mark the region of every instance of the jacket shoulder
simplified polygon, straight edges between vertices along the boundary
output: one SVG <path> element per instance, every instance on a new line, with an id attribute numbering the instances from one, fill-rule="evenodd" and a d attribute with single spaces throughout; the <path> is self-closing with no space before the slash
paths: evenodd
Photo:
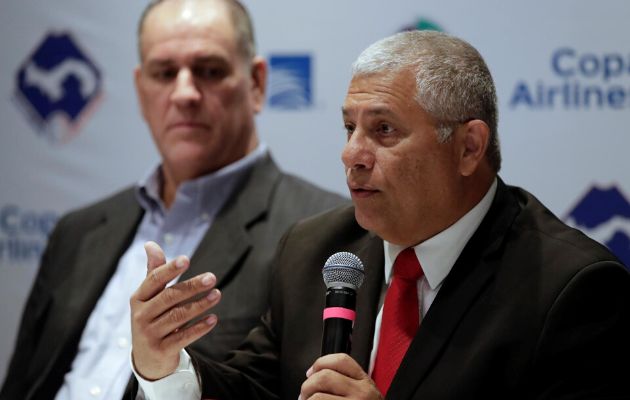
<path id="1" fill-rule="evenodd" d="M 350 200 L 338 194 L 315 185 L 305 180 L 290 174 L 285 173 L 281 173 L 280 178 L 274 191 L 273 197 L 274 199 L 272 208 L 277 212 L 284 213 L 295 214 L 296 220 L 322 212 L 341 205 L 346 205 L 350 204 Z"/>
<path id="2" fill-rule="evenodd" d="M 530 248 L 530 252 L 535 249 L 539 256 L 553 258 L 553 264 L 561 268 L 579 268 L 599 262 L 607 261 L 623 265 L 608 248 L 562 221 L 538 200 L 535 196 L 523 189 L 515 187 L 509 187 L 510 191 L 518 201 L 521 211 L 515 220 L 512 229 L 512 233 L 519 236 L 523 243 Z"/>
<path id="3" fill-rule="evenodd" d="M 69 226 L 73 226 L 79 223 L 89 226 L 102 220 L 107 213 L 114 212 L 121 209 L 127 209 L 130 207 L 140 207 L 136 199 L 133 187 L 127 187 L 105 198 L 76 209 L 70 211 L 62 216 L 56 225 L 56 229 L 61 229 Z"/>

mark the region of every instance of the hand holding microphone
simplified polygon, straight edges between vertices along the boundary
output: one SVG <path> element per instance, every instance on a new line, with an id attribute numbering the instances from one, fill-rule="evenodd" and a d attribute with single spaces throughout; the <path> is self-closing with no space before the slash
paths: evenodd
<path id="1" fill-rule="evenodd" d="M 334 254 L 326 260 L 322 273 L 327 287 L 326 296 L 326 304 L 323 315 L 324 323 L 322 342 L 322 357 L 318 358 L 307 372 L 307 379 L 301 387 L 300 399 L 307 399 L 319 392 L 344 398 L 355 398 L 379 400 L 383 398 L 372 380 L 356 361 L 350 357 L 352 329 L 355 318 L 356 306 L 356 294 L 363 281 L 364 275 L 364 268 L 362 262 L 356 255 L 346 252 L 340 252 Z"/>
<path id="2" fill-rule="evenodd" d="M 324 324 L 322 342 L 322 355 L 338 353 L 350 354 L 352 329 L 355 318 L 356 302 L 356 292 L 363 282 L 364 274 L 364 268 L 362 262 L 356 255 L 346 252 L 338 252 L 329 257 L 322 270 L 323 278 L 327 288 L 326 297 L 326 306 L 323 313 Z"/>

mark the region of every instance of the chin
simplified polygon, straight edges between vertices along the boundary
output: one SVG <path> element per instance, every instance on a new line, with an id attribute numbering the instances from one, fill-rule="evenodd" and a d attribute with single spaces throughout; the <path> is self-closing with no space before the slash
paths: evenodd
<path id="1" fill-rule="evenodd" d="M 355 218 L 358 224 L 364 229 L 369 231 L 374 232 L 377 225 L 374 223 L 378 220 L 373 213 L 365 213 L 358 209 L 355 204 Z"/>

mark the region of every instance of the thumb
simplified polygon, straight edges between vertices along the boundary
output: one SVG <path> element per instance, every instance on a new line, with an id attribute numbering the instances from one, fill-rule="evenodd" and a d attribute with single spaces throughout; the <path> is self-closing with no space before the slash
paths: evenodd
<path id="1" fill-rule="evenodd" d="M 149 241 L 144 244 L 144 248 L 147 256 L 147 273 L 160 266 L 166 263 L 166 259 L 163 251 L 158 244 L 152 241 Z"/>

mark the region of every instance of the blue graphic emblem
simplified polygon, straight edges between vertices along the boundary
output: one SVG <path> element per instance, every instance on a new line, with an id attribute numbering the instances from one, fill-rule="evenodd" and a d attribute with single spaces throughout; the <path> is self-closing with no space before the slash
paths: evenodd
<path id="1" fill-rule="evenodd" d="M 594 187 L 581 199 L 565 219 L 569 224 L 581 230 L 586 234 L 604 244 L 630 269 L 630 203 L 615 186 L 604 189 Z"/>
<path id="2" fill-rule="evenodd" d="M 417 19 L 414 23 L 407 25 L 400 29 L 399 32 L 407 31 L 422 30 L 436 31 L 441 32 L 445 32 L 444 28 L 439 24 L 432 20 L 427 18 L 422 17 Z"/>
<path id="3" fill-rule="evenodd" d="M 51 34 L 43 40 L 30 57 L 26 59 L 17 73 L 16 99 L 28 115 L 38 132 L 53 142 L 67 142 L 77 133 L 79 124 L 89 108 L 101 94 L 101 74 L 93 62 L 81 51 L 76 42 L 69 33 Z"/>
<path id="4" fill-rule="evenodd" d="M 311 55 L 274 55 L 269 58 L 270 74 L 269 97 L 269 106 L 272 108 L 293 110 L 311 107 L 313 103 L 312 94 L 312 78 Z"/>

